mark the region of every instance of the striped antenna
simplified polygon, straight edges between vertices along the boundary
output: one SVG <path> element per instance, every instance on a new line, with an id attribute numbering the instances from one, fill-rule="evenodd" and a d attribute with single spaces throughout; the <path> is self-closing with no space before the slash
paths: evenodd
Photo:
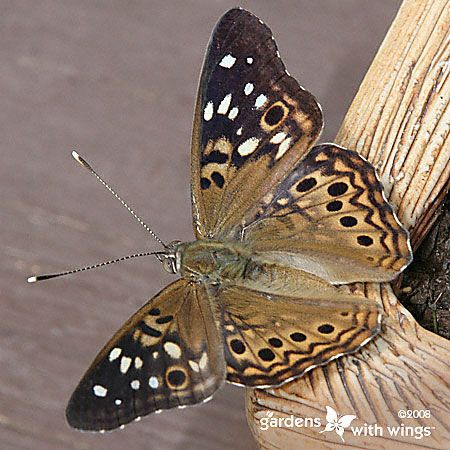
<path id="1" fill-rule="evenodd" d="M 53 274 L 49 274 L 29 277 L 27 280 L 30 283 L 41 281 L 72 274 L 93 269 L 97 268 L 118 262 L 135 258 L 153 255 L 157 256 L 163 256 L 167 254 L 164 252 L 144 252 L 146 253 L 141 253 L 124 256 L 116 259 L 91 265 L 62 272 Z"/>
<path id="2" fill-rule="evenodd" d="M 121 202 L 121 203 L 131 214 L 146 230 L 151 236 L 165 248 L 167 248 L 166 244 L 156 235 L 153 231 L 134 211 L 111 187 L 107 184 L 97 172 L 93 169 L 91 165 L 74 150 L 72 153 L 73 158 L 81 165 L 92 173 L 113 196 Z"/>

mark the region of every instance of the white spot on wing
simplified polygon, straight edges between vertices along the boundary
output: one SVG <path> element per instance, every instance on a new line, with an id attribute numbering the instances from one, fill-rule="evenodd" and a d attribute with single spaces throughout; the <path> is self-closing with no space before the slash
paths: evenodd
<path id="1" fill-rule="evenodd" d="M 214 109 L 213 102 L 209 101 L 205 107 L 204 110 L 204 120 L 207 121 L 211 120 L 212 116 L 213 118 Z"/>
<path id="2" fill-rule="evenodd" d="M 204 352 L 201 357 L 198 364 L 200 369 L 203 370 L 206 368 L 208 361 L 208 357 L 206 352 Z"/>
<path id="3" fill-rule="evenodd" d="M 143 365 L 143 361 L 140 357 L 136 357 L 134 363 L 136 369 L 140 369 Z"/>
<path id="4" fill-rule="evenodd" d="M 199 372 L 199 364 L 197 362 L 190 360 L 189 359 L 189 364 L 193 371 L 198 372 Z"/>
<path id="5" fill-rule="evenodd" d="M 233 107 L 230 111 L 228 117 L 230 120 L 234 120 L 237 116 L 239 112 L 239 108 L 237 107 Z"/>
<path id="6" fill-rule="evenodd" d="M 256 98 L 255 103 L 255 107 L 259 108 L 263 106 L 267 101 L 267 97 L 263 94 L 261 94 Z"/>
<path id="7" fill-rule="evenodd" d="M 128 370 L 131 364 L 132 359 L 128 357 L 123 356 L 121 359 L 120 365 L 120 369 L 121 373 L 125 374 Z"/>
<path id="8" fill-rule="evenodd" d="M 230 68 L 233 66 L 236 60 L 237 59 L 230 54 L 226 54 L 222 59 L 219 64 L 219 66 L 229 69 Z"/>
<path id="9" fill-rule="evenodd" d="M 159 354 L 156 350 L 152 355 L 154 359 L 157 359 L 159 355 Z"/>
<path id="10" fill-rule="evenodd" d="M 240 127 L 236 132 L 236 134 L 240 136 L 242 133 L 242 127 Z"/>
<path id="11" fill-rule="evenodd" d="M 246 60 L 247 63 L 251 65 L 253 63 L 253 59 L 252 57 L 248 57 Z"/>
<path id="12" fill-rule="evenodd" d="M 108 391 L 107 390 L 104 386 L 100 385 L 95 385 L 94 387 L 93 385 L 93 390 L 94 394 L 98 397 L 105 397 Z"/>
<path id="13" fill-rule="evenodd" d="M 232 96 L 231 92 L 224 97 L 219 106 L 217 112 L 219 114 L 225 115 L 228 111 L 231 102 Z"/>
<path id="14" fill-rule="evenodd" d="M 276 144 L 280 144 L 285 138 L 286 137 L 286 133 L 282 132 L 279 132 L 273 136 L 270 140 L 270 143 Z"/>
<path id="15" fill-rule="evenodd" d="M 247 96 L 251 94 L 252 91 L 253 93 L 254 85 L 251 83 L 247 83 L 244 88 L 244 92 Z"/>
<path id="16" fill-rule="evenodd" d="M 122 349 L 117 347 L 112 349 L 109 355 L 109 361 L 113 361 L 119 357 L 122 351 Z"/>
<path id="17" fill-rule="evenodd" d="M 172 342 L 166 342 L 164 345 L 164 349 L 170 357 L 176 359 L 180 358 L 181 354 L 181 348 L 176 343 Z"/>
<path id="18" fill-rule="evenodd" d="M 159 384 L 157 377 L 153 376 L 152 375 L 149 379 L 148 383 L 151 388 L 156 389 L 158 388 Z"/>
<path id="19" fill-rule="evenodd" d="M 251 137 L 238 146 L 238 152 L 241 156 L 245 156 L 249 155 L 255 151 L 260 141 L 259 139 L 255 137 Z"/>
<path id="20" fill-rule="evenodd" d="M 116 399 L 115 402 L 116 405 L 118 406 L 122 404 L 122 400 L 120 399 Z"/>
<path id="21" fill-rule="evenodd" d="M 276 160 L 280 159 L 286 152 L 290 147 L 291 142 L 292 138 L 290 137 L 286 139 L 279 145 L 278 151 L 275 157 Z"/>
<path id="22" fill-rule="evenodd" d="M 135 380 L 131 381 L 130 385 L 133 390 L 138 390 L 140 388 L 140 384 L 139 380 Z"/>

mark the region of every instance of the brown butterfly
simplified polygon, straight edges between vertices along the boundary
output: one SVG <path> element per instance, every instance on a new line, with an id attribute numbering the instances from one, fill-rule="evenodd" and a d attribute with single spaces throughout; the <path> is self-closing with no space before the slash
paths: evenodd
<path id="1" fill-rule="evenodd" d="M 321 109 L 313 96 L 299 85 L 286 71 L 269 28 L 250 12 L 233 8 L 221 18 L 212 34 L 205 60 L 196 104 L 191 157 L 193 223 L 197 240 L 189 243 L 173 242 L 157 255 L 167 270 L 182 277 L 163 290 L 133 315 L 102 349 L 74 392 L 67 408 L 67 418 L 70 425 L 83 430 L 111 430 L 149 413 L 206 401 L 226 381 L 252 387 L 277 386 L 302 375 L 308 370 L 345 354 L 355 352 L 379 332 L 382 310 L 366 298 L 349 294 L 337 285 L 360 281 L 391 281 L 408 265 L 412 257 L 407 232 L 401 225 L 387 202 L 374 168 L 357 153 L 332 144 L 319 145 L 309 150 L 319 136 L 323 123 Z"/>

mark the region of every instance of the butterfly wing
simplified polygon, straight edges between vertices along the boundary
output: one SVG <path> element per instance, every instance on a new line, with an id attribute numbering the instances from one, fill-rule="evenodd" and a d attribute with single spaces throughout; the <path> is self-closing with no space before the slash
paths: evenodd
<path id="1" fill-rule="evenodd" d="M 100 352 L 72 395 L 66 413 L 69 424 L 74 428 L 94 431 L 114 429 L 139 417 L 159 410 L 199 403 L 212 395 L 223 384 L 225 373 L 222 346 L 205 290 L 203 286 L 182 279 L 173 283 L 163 290 L 129 319 Z"/>
<path id="2" fill-rule="evenodd" d="M 357 153 L 332 144 L 324 144 L 313 148 L 294 168 L 277 187 L 267 202 L 262 204 L 254 220 L 246 226 L 244 239 L 256 253 L 260 252 L 262 258 L 297 268 L 316 275 L 331 283 L 348 283 L 358 281 L 373 281 L 378 282 L 391 280 L 409 264 L 412 258 L 408 234 L 399 221 L 384 195 L 382 186 L 373 167 Z"/>
<path id="3" fill-rule="evenodd" d="M 269 28 L 254 15 L 242 9 L 231 9 L 220 19 L 212 35 L 207 51 L 200 81 L 194 120 L 191 160 L 193 220 L 197 239 L 235 237 L 245 215 L 254 216 L 254 209 L 261 199 L 276 186 L 288 168 L 295 164 L 318 137 L 322 128 L 322 116 L 320 108 L 313 96 L 302 88 L 286 71 Z"/>
<path id="4" fill-rule="evenodd" d="M 278 385 L 302 375 L 307 371 L 345 354 L 355 352 L 378 333 L 380 329 L 381 310 L 375 303 L 364 298 L 345 294 L 336 288 L 334 296 L 327 300 L 320 298 L 269 294 L 239 286 L 230 286 L 218 291 L 217 296 L 220 304 L 225 358 L 227 366 L 227 380 L 234 383 L 257 387 Z"/>

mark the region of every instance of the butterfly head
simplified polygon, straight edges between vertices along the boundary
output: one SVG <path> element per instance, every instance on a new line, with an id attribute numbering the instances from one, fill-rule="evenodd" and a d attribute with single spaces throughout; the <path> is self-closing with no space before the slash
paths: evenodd
<path id="1" fill-rule="evenodd" d="M 179 273 L 181 266 L 181 248 L 182 244 L 181 241 L 175 240 L 170 243 L 166 246 L 165 251 L 157 254 L 156 256 L 161 263 L 165 271 L 172 274 L 176 274 Z"/>

